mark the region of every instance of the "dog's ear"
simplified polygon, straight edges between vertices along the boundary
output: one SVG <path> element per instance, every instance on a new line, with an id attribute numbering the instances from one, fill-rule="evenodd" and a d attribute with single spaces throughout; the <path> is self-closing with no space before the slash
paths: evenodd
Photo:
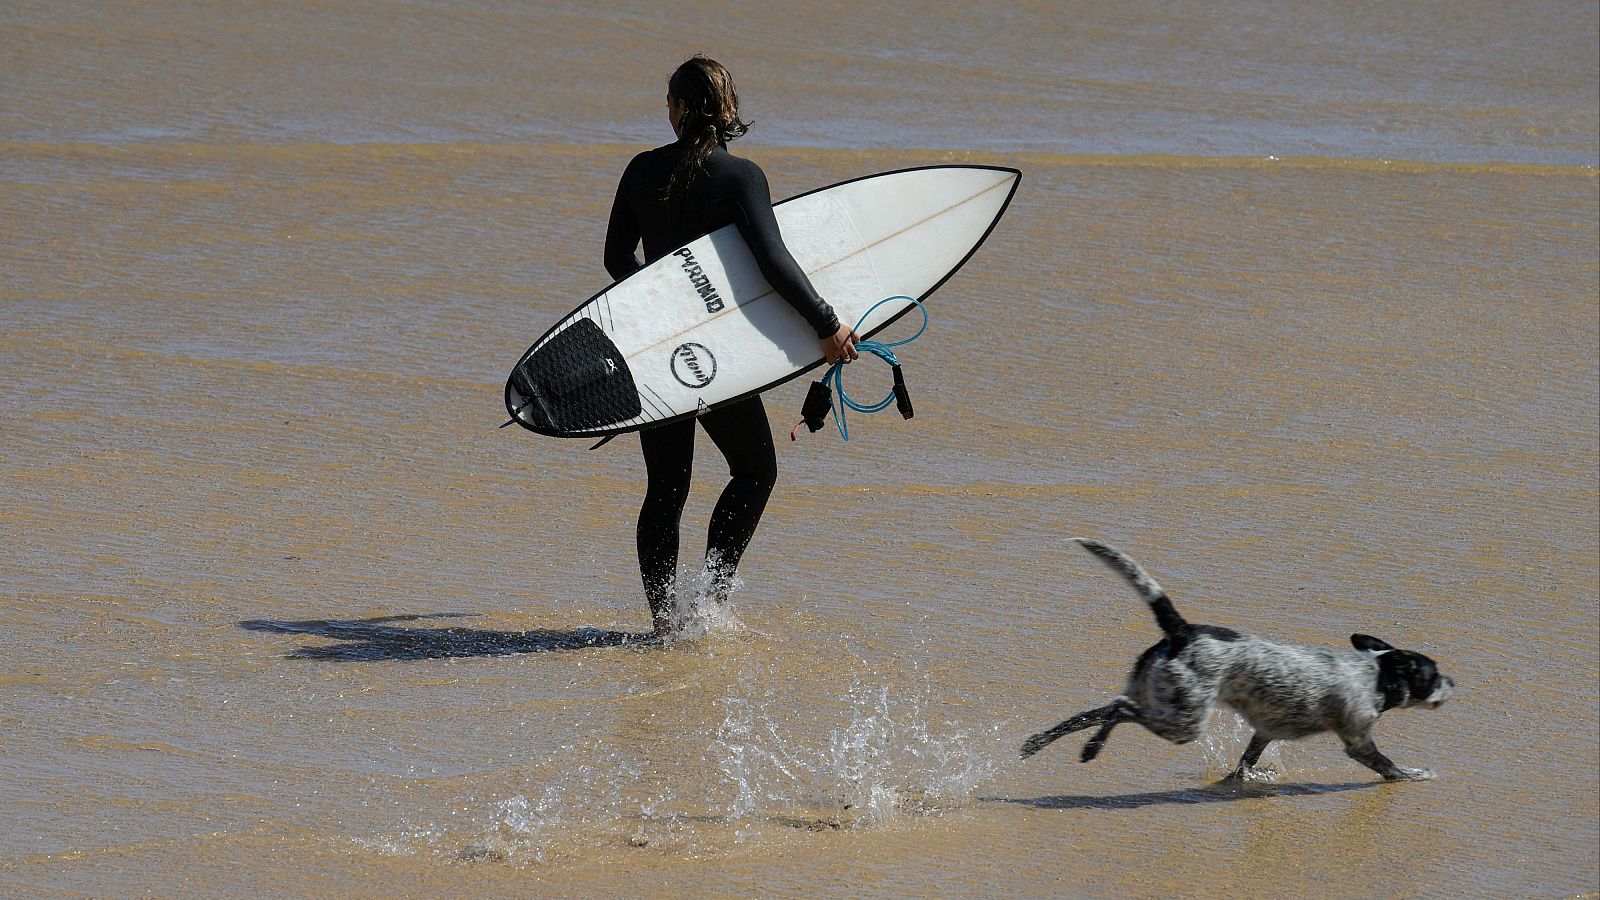
<path id="1" fill-rule="evenodd" d="M 1386 653 L 1395 650 L 1392 646 L 1377 638 L 1362 634 L 1352 634 L 1351 639 L 1352 645 L 1358 650 L 1379 654 Z"/>

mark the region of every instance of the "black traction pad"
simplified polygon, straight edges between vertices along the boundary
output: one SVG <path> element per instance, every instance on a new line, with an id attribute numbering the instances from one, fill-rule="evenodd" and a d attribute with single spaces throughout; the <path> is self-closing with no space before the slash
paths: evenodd
<path id="1" fill-rule="evenodd" d="M 520 414 L 536 431 L 556 435 L 611 426 L 638 416 L 642 409 L 636 386 L 624 357 L 612 341 L 591 319 L 579 319 L 531 353 L 515 367 L 510 377 L 511 386 L 522 395 L 527 404 Z"/>

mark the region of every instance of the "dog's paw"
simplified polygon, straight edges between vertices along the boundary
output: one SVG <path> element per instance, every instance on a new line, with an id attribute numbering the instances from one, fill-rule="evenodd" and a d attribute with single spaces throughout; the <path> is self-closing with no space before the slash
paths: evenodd
<path id="1" fill-rule="evenodd" d="M 1435 779 L 1436 775 L 1433 771 L 1426 769 L 1418 769 L 1397 767 L 1395 774 L 1385 779 L 1391 781 L 1419 781 Z"/>
<path id="2" fill-rule="evenodd" d="M 1241 767 L 1234 770 L 1220 780 L 1222 784 L 1236 785 L 1245 784 L 1276 784 L 1280 778 L 1279 773 L 1272 769 L 1252 767 Z"/>
<path id="3" fill-rule="evenodd" d="M 1036 734 L 1027 739 L 1022 745 L 1020 749 L 1020 756 L 1025 759 L 1030 757 L 1038 752 L 1051 742 L 1050 739 L 1043 734 Z"/>

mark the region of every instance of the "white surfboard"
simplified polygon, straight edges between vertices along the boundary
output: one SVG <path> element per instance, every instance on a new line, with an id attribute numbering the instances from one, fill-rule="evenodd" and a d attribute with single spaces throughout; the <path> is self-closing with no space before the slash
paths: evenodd
<path id="1" fill-rule="evenodd" d="M 737 228 L 731 225 L 697 239 L 601 291 L 558 322 L 520 358 L 506 384 L 505 401 L 513 420 L 536 433 L 562 437 L 595 437 L 640 429 L 695 415 L 781 384 L 823 363 L 818 337 L 797 311 L 767 284 Z M 1021 178 L 1013 168 L 949 165 L 909 169 L 864 177 L 823 188 L 775 204 L 774 211 L 787 247 L 843 324 L 854 325 L 875 303 L 897 295 L 923 300 L 953 275 L 980 246 L 1007 207 Z M 864 339 L 899 317 L 914 305 L 908 300 L 880 306 L 856 331 Z"/>

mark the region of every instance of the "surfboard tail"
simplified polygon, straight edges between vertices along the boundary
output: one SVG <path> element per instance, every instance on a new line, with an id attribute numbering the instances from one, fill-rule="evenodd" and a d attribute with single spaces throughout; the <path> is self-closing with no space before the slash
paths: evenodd
<path id="1" fill-rule="evenodd" d="M 642 406 L 628 363 L 609 337 L 590 319 L 579 319 L 520 360 L 509 377 L 507 387 L 507 406 L 514 420 L 538 433 L 559 434 L 625 421 L 640 414 Z"/>

